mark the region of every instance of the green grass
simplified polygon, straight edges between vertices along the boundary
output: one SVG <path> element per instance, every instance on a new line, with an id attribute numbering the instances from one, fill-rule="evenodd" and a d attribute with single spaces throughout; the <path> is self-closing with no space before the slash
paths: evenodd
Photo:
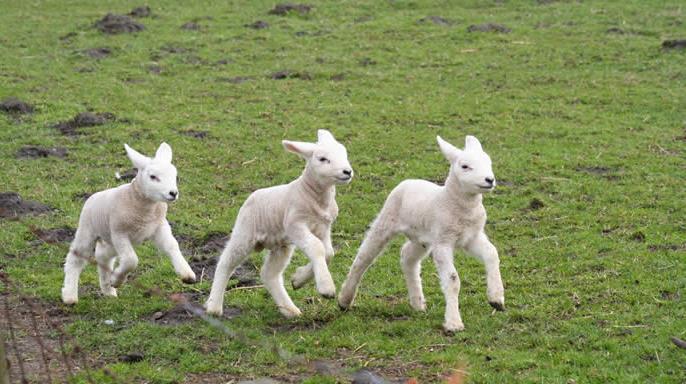
<path id="1" fill-rule="evenodd" d="M 388 376 L 418 377 L 428 383 L 464 364 L 473 383 L 526 382 L 557 383 L 676 383 L 686 381 L 686 353 L 670 343 L 669 336 L 686 337 L 686 210 L 684 202 L 686 52 L 660 50 L 663 38 L 686 38 L 686 10 L 679 1 L 571 2 L 437 2 L 433 1 L 316 2 L 310 15 L 267 16 L 275 2 L 167 2 L 153 6 L 154 18 L 140 19 L 147 29 L 135 35 L 105 36 L 90 26 L 107 12 L 127 13 L 137 1 L 69 1 L 7 2 L 0 13 L 0 99 L 13 95 L 36 105 L 36 114 L 20 119 L 0 116 L 0 188 L 57 208 L 52 214 L 0 221 L 1 268 L 28 293 L 58 303 L 66 244 L 34 246 L 30 227 L 76 226 L 82 202 L 73 195 L 117 186 L 113 173 L 130 168 L 122 147 L 125 142 L 149 154 L 164 140 L 173 146 L 182 198 L 169 209 L 177 234 L 199 237 L 213 231 L 229 232 L 241 203 L 254 189 L 288 182 L 299 175 L 304 163 L 281 148 L 280 139 L 314 140 L 317 128 L 329 128 L 347 147 L 357 178 L 337 192 L 340 215 L 334 226 L 335 257 L 330 267 L 336 283 L 341 284 L 366 229 L 392 188 L 405 178 L 445 179 L 448 166 L 436 146 L 437 134 L 461 147 L 465 134 L 477 135 L 491 156 L 501 186 L 484 200 L 489 216 L 487 231 L 500 252 L 508 311 L 494 314 L 486 302 L 482 266 L 458 253 L 455 260 L 462 279 L 461 308 L 466 330 L 452 337 L 442 335 L 443 299 L 433 265 L 425 261 L 423 276 L 429 311 L 421 315 L 410 310 L 398 262 L 401 240 L 397 238 L 365 276 L 354 309 L 341 314 L 334 301 L 319 300 L 312 286 L 290 293 L 305 315 L 299 320 L 284 320 L 264 289 L 231 291 L 225 301 L 242 309 L 241 315 L 225 324 L 249 336 L 249 345 L 229 338 L 202 321 L 162 327 L 148 321 L 153 312 L 174 306 L 163 297 L 146 297 L 146 288 L 158 287 L 165 293 L 200 290 L 206 297 L 210 283 L 186 286 L 177 281 L 170 263 L 149 246 L 138 247 L 141 265 L 115 301 L 98 297 L 96 268 L 88 267 L 80 280 L 86 291 L 78 305 L 68 310 L 75 321 L 67 328 L 81 346 L 118 377 L 127 382 L 181 383 L 188 377 L 220 372 L 240 377 L 270 376 L 310 382 L 337 382 L 314 374 L 306 365 L 283 361 L 267 346 L 272 343 L 308 359 L 341 360 L 347 373 L 365 365 Z M 87 129 L 77 138 L 63 137 L 49 125 L 89 109 L 129 120 Z M 23 145 L 66 146 L 70 151 L 68 159 L 19 160 L 13 155 Z M 469 24 L 497 21 L 513 29 L 511 34 L 467 33 Z M 284 69 L 309 72 L 313 80 L 271 80 L 269 74 Z M 80 50 L 103 46 L 113 48 L 113 55 L 100 61 L 81 56 Z M 144 352 L 145 361 L 132 365 L 117 363 L 118 356 L 133 350 Z M 416 22 L 431 14 L 455 21 L 450 27 Z M 179 134 L 189 129 L 210 131 L 206 141 Z M 197 17 L 203 29 L 189 32 L 178 27 Z M 270 28 L 258 31 L 243 26 L 259 19 L 269 22 Z M 241 85 L 221 81 L 237 75 L 253 78 Z M 306 261 L 298 252 L 286 274 Z M 183 53 L 165 53 L 164 46 L 187 48 Z M 528 209 L 533 198 L 544 202 L 541 210 Z M 148 71 L 153 64 L 162 67 L 160 75 Z M 624 34 L 606 33 L 612 27 L 622 28 Z M 360 65 L 368 57 L 376 64 Z M 76 31 L 70 40 L 59 37 Z M 111 318 L 117 326 L 103 326 Z"/>

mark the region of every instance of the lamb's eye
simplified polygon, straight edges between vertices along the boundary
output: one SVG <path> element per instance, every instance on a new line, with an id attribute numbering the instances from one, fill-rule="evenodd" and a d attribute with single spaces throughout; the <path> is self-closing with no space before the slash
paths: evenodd
<path id="1" fill-rule="evenodd" d="M 159 181 L 159 178 L 158 177 L 154 175 L 150 175 L 150 179 L 154 181 Z"/>
<path id="2" fill-rule="evenodd" d="M 469 166 L 465 164 L 466 165 L 462 165 L 461 168 L 465 170 L 471 169 L 470 168 Z"/>
<path id="3" fill-rule="evenodd" d="M 328 163 L 330 162 L 329 159 L 328 159 L 325 157 L 321 157 L 320 156 L 319 161 L 323 163 Z"/>

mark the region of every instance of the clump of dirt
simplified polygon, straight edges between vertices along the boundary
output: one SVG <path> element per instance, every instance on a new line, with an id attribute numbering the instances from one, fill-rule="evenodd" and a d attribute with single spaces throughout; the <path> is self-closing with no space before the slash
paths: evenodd
<path id="1" fill-rule="evenodd" d="M 359 61 L 359 65 L 364 66 L 376 65 L 377 63 L 376 61 L 368 57 L 365 57 Z"/>
<path id="2" fill-rule="evenodd" d="M 662 48 L 665 49 L 686 49 L 686 39 L 675 39 L 673 40 L 666 40 L 662 42 Z"/>
<path id="3" fill-rule="evenodd" d="M 118 120 L 113 113 L 106 112 L 102 113 L 84 112 L 78 114 L 70 120 L 64 121 L 53 125 L 53 127 L 59 130 L 63 135 L 72 136 L 78 135 L 82 133 L 78 128 L 98 126 Z"/>
<path id="4" fill-rule="evenodd" d="M 130 168 L 122 173 L 118 172 L 115 172 L 115 179 L 121 181 L 127 181 L 131 180 L 136 177 L 137 173 L 137 169 L 135 168 Z"/>
<path id="5" fill-rule="evenodd" d="M 283 70 L 272 73 L 269 77 L 274 80 L 291 79 L 312 80 L 312 76 L 306 72 L 296 72 L 288 70 Z"/>
<path id="6" fill-rule="evenodd" d="M 470 25 L 467 29 L 468 32 L 484 32 L 505 33 L 510 33 L 511 29 L 501 24 L 493 23 L 486 23 L 484 24 L 480 24 Z"/>
<path id="7" fill-rule="evenodd" d="M 134 20 L 128 16 L 109 13 L 93 25 L 103 33 L 110 34 L 133 33 L 142 31 L 146 28 L 144 25 Z"/>
<path id="8" fill-rule="evenodd" d="M 226 78 L 220 78 L 216 80 L 235 84 L 240 84 L 251 80 L 253 79 L 249 77 L 237 76 L 238 77 Z"/>
<path id="9" fill-rule="evenodd" d="M 418 20 L 419 23 L 432 23 L 436 25 L 443 26 L 449 26 L 454 24 L 454 21 L 438 16 L 428 16 Z"/>
<path id="10" fill-rule="evenodd" d="M 537 198 L 533 198 L 530 202 L 528 208 L 531 210 L 538 210 L 545 207 L 545 204 L 541 200 Z"/>
<path id="11" fill-rule="evenodd" d="M 201 28 L 201 27 L 198 23 L 191 21 L 192 22 L 188 22 L 182 25 L 180 28 L 186 30 L 200 30 Z"/>
<path id="12" fill-rule="evenodd" d="M 149 6 L 141 6 L 135 8 L 130 12 L 128 14 L 129 16 L 138 17 L 147 17 L 151 16 L 151 10 Z"/>
<path id="13" fill-rule="evenodd" d="M 0 218 L 14 218 L 19 216 L 40 214 L 53 210 L 48 206 L 35 201 L 23 200 L 19 194 L 15 192 L 0 192 Z"/>
<path id="14" fill-rule="evenodd" d="M 641 231 L 637 231 L 632 234 L 631 233 L 630 239 L 637 242 L 644 242 L 646 239 L 646 235 Z"/>
<path id="15" fill-rule="evenodd" d="M 189 129 L 191 130 L 180 131 L 181 134 L 199 139 L 204 139 L 208 136 L 209 132 L 204 130 L 195 130 Z"/>
<path id="16" fill-rule="evenodd" d="M 131 353 L 119 356 L 119 360 L 120 362 L 129 363 L 133 363 L 140 362 L 144 360 L 144 354 L 140 352 L 131 352 Z"/>
<path id="17" fill-rule="evenodd" d="M 36 228 L 32 228 L 31 231 L 37 238 L 46 243 L 53 244 L 64 242 L 70 242 L 74 239 L 75 229 L 68 227 L 58 227 L 60 228 L 46 229 Z"/>
<path id="18" fill-rule="evenodd" d="M 18 158 L 46 158 L 50 156 L 54 156 L 59 158 L 63 158 L 67 156 L 68 152 L 66 148 L 61 147 L 57 147 L 47 148 L 35 146 L 24 146 L 17 151 L 16 156 Z"/>
<path id="19" fill-rule="evenodd" d="M 264 29 L 269 27 L 269 25 L 267 22 L 260 20 L 258 20 L 253 23 L 243 25 L 248 28 L 257 29 Z"/>
<path id="20" fill-rule="evenodd" d="M 205 298 L 199 293 L 182 293 L 184 294 L 176 294 L 183 297 L 183 301 L 187 303 L 186 305 L 180 303 L 176 306 L 166 311 L 160 311 L 153 313 L 150 318 L 152 322 L 162 325 L 174 325 L 186 323 L 198 319 L 198 316 L 189 310 L 186 306 L 189 305 L 204 313 L 202 302 Z M 223 318 L 228 319 L 234 318 L 242 313 L 238 307 L 231 307 L 225 306 L 223 310 Z"/>
<path id="21" fill-rule="evenodd" d="M 28 114 L 33 112 L 35 107 L 14 97 L 9 97 L 11 98 L 7 98 L 0 103 L 0 111 L 10 114 L 15 115 Z"/>
<path id="22" fill-rule="evenodd" d="M 94 59 L 102 59 L 110 55 L 112 52 L 111 48 L 105 47 L 99 47 L 97 48 L 92 48 L 81 51 L 83 54 L 88 56 Z"/>
<path id="23" fill-rule="evenodd" d="M 299 15 L 304 15 L 308 14 L 311 10 L 312 6 L 305 4 L 282 3 L 284 4 L 277 4 L 273 9 L 268 12 L 270 14 L 283 16 L 288 14 L 291 12 L 295 12 L 301 14 Z"/>

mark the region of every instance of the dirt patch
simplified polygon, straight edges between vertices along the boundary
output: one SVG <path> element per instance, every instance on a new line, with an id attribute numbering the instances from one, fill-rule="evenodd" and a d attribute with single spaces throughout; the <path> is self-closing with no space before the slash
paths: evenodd
<path id="1" fill-rule="evenodd" d="M 629 238 L 634 241 L 639 242 L 645 242 L 646 238 L 646 235 L 641 231 L 637 231 L 633 233 L 632 233 Z"/>
<path id="2" fill-rule="evenodd" d="M 194 22 L 190 21 L 192 22 L 188 22 L 182 25 L 180 28 L 186 30 L 191 30 L 196 31 L 201 29 L 201 27 L 198 23 Z"/>
<path id="3" fill-rule="evenodd" d="M 189 49 L 184 47 L 167 44 L 161 47 L 159 51 L 170 54 L 178 54 L 185 53 L 190 51 Z"/>
<path id="4" fill-rule="evenodd" d="M 155 312 L 150 316 L 150 320 L 154 323 L 162 325 L 177 325 L 193 321 L 199 317 L 190 311 L 181 303 L 176 306 L 168 310 Z M 175 294 L 183 297 L 184 300 L 195 307 L 201 309 L 206 298 L 202 293 L 196 292 L 188 293 Z M 223 312 L 223 318 L 228 319 L 234 318 L 241 314 L 241 310 L 236 307 L 225 306 Z"/>
<path id="5" fill-rule="evenodd" d="M 296 72 L 288 70 L 283 70 L 272 73 L 269 77 L 274 80 L 293 79 L 312 80 L 312 76 L 306 72 Z"/>
<path id="6" fill-rule="evenodd" d="M 236 76 L 238 77 L 224 78 L 218 78 L 217 81 L 226 82 L 234 84 L 240 84 L 252 80 L 252 78 L 248 77 L 240 76 Z"/>
<path id="7" fill-rule="evenodd" d="M 626 33 L 623 29 L 617 27 L 613 27 L 606 30 L 606 33 L 611 34 L 615 34 L 622 35 Z"/>
<path id="8" fill-rule="evenodd" d="M 278 4 L 271 10 L 267 13 L 274 15 L 278 15 L 282 16 L 287 15 L 292 12 L 297 13 L 301 15 L 305 15 L 309 13 L 313 7 L 309 5 L 303 4 L 284 3 L 282 4 Z"/>
<path id="9" fill-rule="evenodd" d="M 14 97 L 11 97 L 4 100 L 0 103 L 0 111 L 13 115 L 27 114 L 31 113 L 35 110 L 33 106 Z"/>
<path id="10" fill-rule="evenodd" d="M 662 48 L 667 50 L 674 49 L 686 49 L 686 39 L 676 39 L 672 40 L 666 40 L 662 42 Z"/>
<path id="11" fill-rule="evenodd" d="M 365 57 L 358 61 L 359 65 L 364 66 L 376 65 L 377 63 L 376 61 L 368 57 Z"/>
<path id="12" fill-rule="evenodd" d="M 37 238 L 46 243 L 50 244 L 54 244 L 66 242 L 70 242 L 74 239 L 75 229 L 70 227 L 58 227 L 60 228 L 46 229 L 36 228 L 32 228 L 31 231 Z"/>
<path id="13" fill-rule="evenodd" d="M 545 204 L 541 200 L 537 198 L 533 198 L 530 202 L 528 208 L 530 210 L 537 210 L 541 209 L 545 207 Z"/>
<path id="14" fill-rule="evenodd" d="M 248 28 L 257 29 L 265 29 L 269 27 L 269 25 L 267 22 L 260 20 L 258 20 L 253 23 L 243 25 Z"/>
<path id="15" fill-rule="evenodd" d="M 16 156 L 18 158 L 46 158 L 50 156 L 61 158 L 67 157 L 68 152 L 67 148 L 62 147 L 57 147 L 47 148 L 35 146 L 24 146 L 17 151 Z"/>
<path id="16" fill-rule="evenodd" d="M 259 275 L 257 267 L 249 260 L 236 268 L 230 279 L 229 283 L 231 288 L 242 287 L 252 287 L 260 284 Z M 214 276 L 216 268 L 218 255 L 204 260 L 198 260 L 190 262 L 190 267 L 195 273 L 199 281 L 206 280 L 212 280 Z"/>
<path id="17" fill-rule="evenodd" d="M 34 201 L 23 200 L 17 192 L 2 192 L 0 195 L 0 218 L 14 218 L 19 216 L 40 214 L 53 210 L 50 207 L 41 203 Z"/>
<path id="18" fill-rule="evenodd" d="M 466 30 L 471 33 L 474 32 L 482 32 L 505 33 L 510 33 L 511 29 L 501 24 L 493 23 L 487 23 L 483 24 L 478 24 L 470 25 Z"/>
<path id="19" fill-rule="evenodd" d="M 423 24 L 430 23 L 441 26 L 451 26 L 451 25 L 455 24 L 455 22 L 451 20 L 438 16 L 428 16 L 418 20 L 418 22 Z"/>
<path id="20" fill-rule="evenodd" d="M 191 130 L 179 131 L 180 134 L 200 139 L 204 139 L 208 136 L 209 132 L 204 130 L 195 130 L 189 129 Z"/>
<path id="21" fill-rule="evenodd" d="M 106 124 L 107 123 L 117 121 L 116 116 L 112 113 L 106 112 L 102 113 L 84 112 L 76 115 L 72 119 L 54 124 L 52 127 L 58 129 L 63 135 L 70 136 L 75 136 L 81 134 L 80 128 L 97 126 Z"/>
<path id="22" fill-rule="evenodd" d="M 335 74 L 330 77 L 330 80 L 335 81 L 341 81 L 345 80 L 346 76 L 344 73 L 338 73 L 340 74 Z"/>
<path id="23" fill-rule="evenodd" d="M 129 11 L 128 15 L 131 16 L 140 18 L 145 17 L 150 17 L 151 15 L 151 10 L 149 6 L 142 6 L 134 8 L 130 13 Z"/>
<path id="24" fill-rule="evenodd" d="M 103 33 L 110 34 L 133 33 L 139 32 L 144 30 L 145 26 L 128 16 L 109 13 L 104 17 L 93 25 Z"/>
<path id="25" fill-rule="evenodd" d="M 681 245 L 675 244 L 668 244 L 650 245 L 648 246 L 648 250 L 652 252 L 667 251 L 682 251 L 686 250 L 686 243 Z"/>
<path id="26" fill-rule="evenodd" d="M 616 180 L 620 178 L 619 169 L 603 166 L 580 166 L 576 167 L 576 171 L 585 173 L 596 176 L 602 177 L 608 180 Z"/>
<path id="27" fill-rule="evenodd" d="M 112 54 L 112 50 L 110 48 L 106 47 L 100 47 L 96 48 L 92 48 L 81 51 L 82 53 L 83 54 L 91 58 L 96 59 L 102 59 Z"/>
<path id="28" fill-rule="evenodd" d="M 228 59 L 220 59 L 215 62 L 214 65 L 226 65 L 232 62 L 232 60 Z"/>

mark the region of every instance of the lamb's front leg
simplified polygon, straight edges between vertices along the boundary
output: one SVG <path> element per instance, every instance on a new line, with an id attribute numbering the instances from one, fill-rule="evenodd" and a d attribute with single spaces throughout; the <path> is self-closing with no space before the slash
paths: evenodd
<path id="1" fill-rule="evenodd" d="M 185 283 L 195 283 L 196 279 L 196 275 L 190 267 L 188 263 L 183 256 L 181 252 L 177 241 L 172 234 L 171 228 L 166 219 L 155 232 L 153 239 L 156 247 L 168 255 L 177 274 L 182 280 Z"/>
<path id="2" fill-rule="evenodd" d="M 128 237 L 123 234 L 112 234 L 112 244 L 119 258 L 119 263 L 112 276 L 111 286 L 118 289 L 126 279 L 127 275 L 137 267 L 138 262 L 138 258 Z"/>
<path id="3" fill-rule="evenodd" d="M 311 261 L 307 265 L 297 268 L 291 279 L 291 282 L 294 289 L 299 289 L 314 277 L 314 274 Z M 331 227 L 329 226 L 324 231 L 323 236 L 320 237 L 325 249 L 325 258 L 328 266 L 334 255 L 334 251 L 331 239 Z"/>
<path id="4" fill-rule="evenodd" d="M 476 238 L 467 245 L 466 249 L 468 253 L 480 260 L 484 263 L 486 273 L 487 291 L 487 297 L 490 305 L 497 310 L 502 311 L 505 309 L 504 304 L 504 289 L 501 277 L 499 265 L 499 258 L 497 250 L 493 244 L 489 240 L 485 233 L 481 232 Z"/>
<path id="5" fill-rule="evenodd" d="M 280 247 L 270 250 L 269 254 L 265 258 L 261 272 L 261 277 L 266 288 L 270 292 L 280 311 L 285 317 L 290 318 L 301 315 L 301 311 L 294 304 L 288 294 L 284 286 L 283 273 L 291 258 L 293 250 L 292 246 Z"/>
<path id="6" fill-rule="evenodd" d="M 459 310 L 459 301 L 460 281 L 459 276 L 455 268 L 453 260 L 453 248 L 450 246 L 435 246 L 432 251 L 432 256 L 436 266 L 441 282 L 441 287 L 445 297 L 446 303 L 445 320 L 443 327 L 446 332 L 451 333 L 463 330 L 464 327 Z"/>
<path id="7" fill-rule="evenodd" d="M 335 286 L 332 278 L 327 266 L 325 254 L 326 254 L 325 247 L 321 240 L 314 235 L 305 225 L 299 224 L 289 225 L 287 233 L 290 240 L 307 255 L 311 262 L 315 280 L 316 288 L 319 294 L 327 298 L 331 298 L 335 297 Z"/>

